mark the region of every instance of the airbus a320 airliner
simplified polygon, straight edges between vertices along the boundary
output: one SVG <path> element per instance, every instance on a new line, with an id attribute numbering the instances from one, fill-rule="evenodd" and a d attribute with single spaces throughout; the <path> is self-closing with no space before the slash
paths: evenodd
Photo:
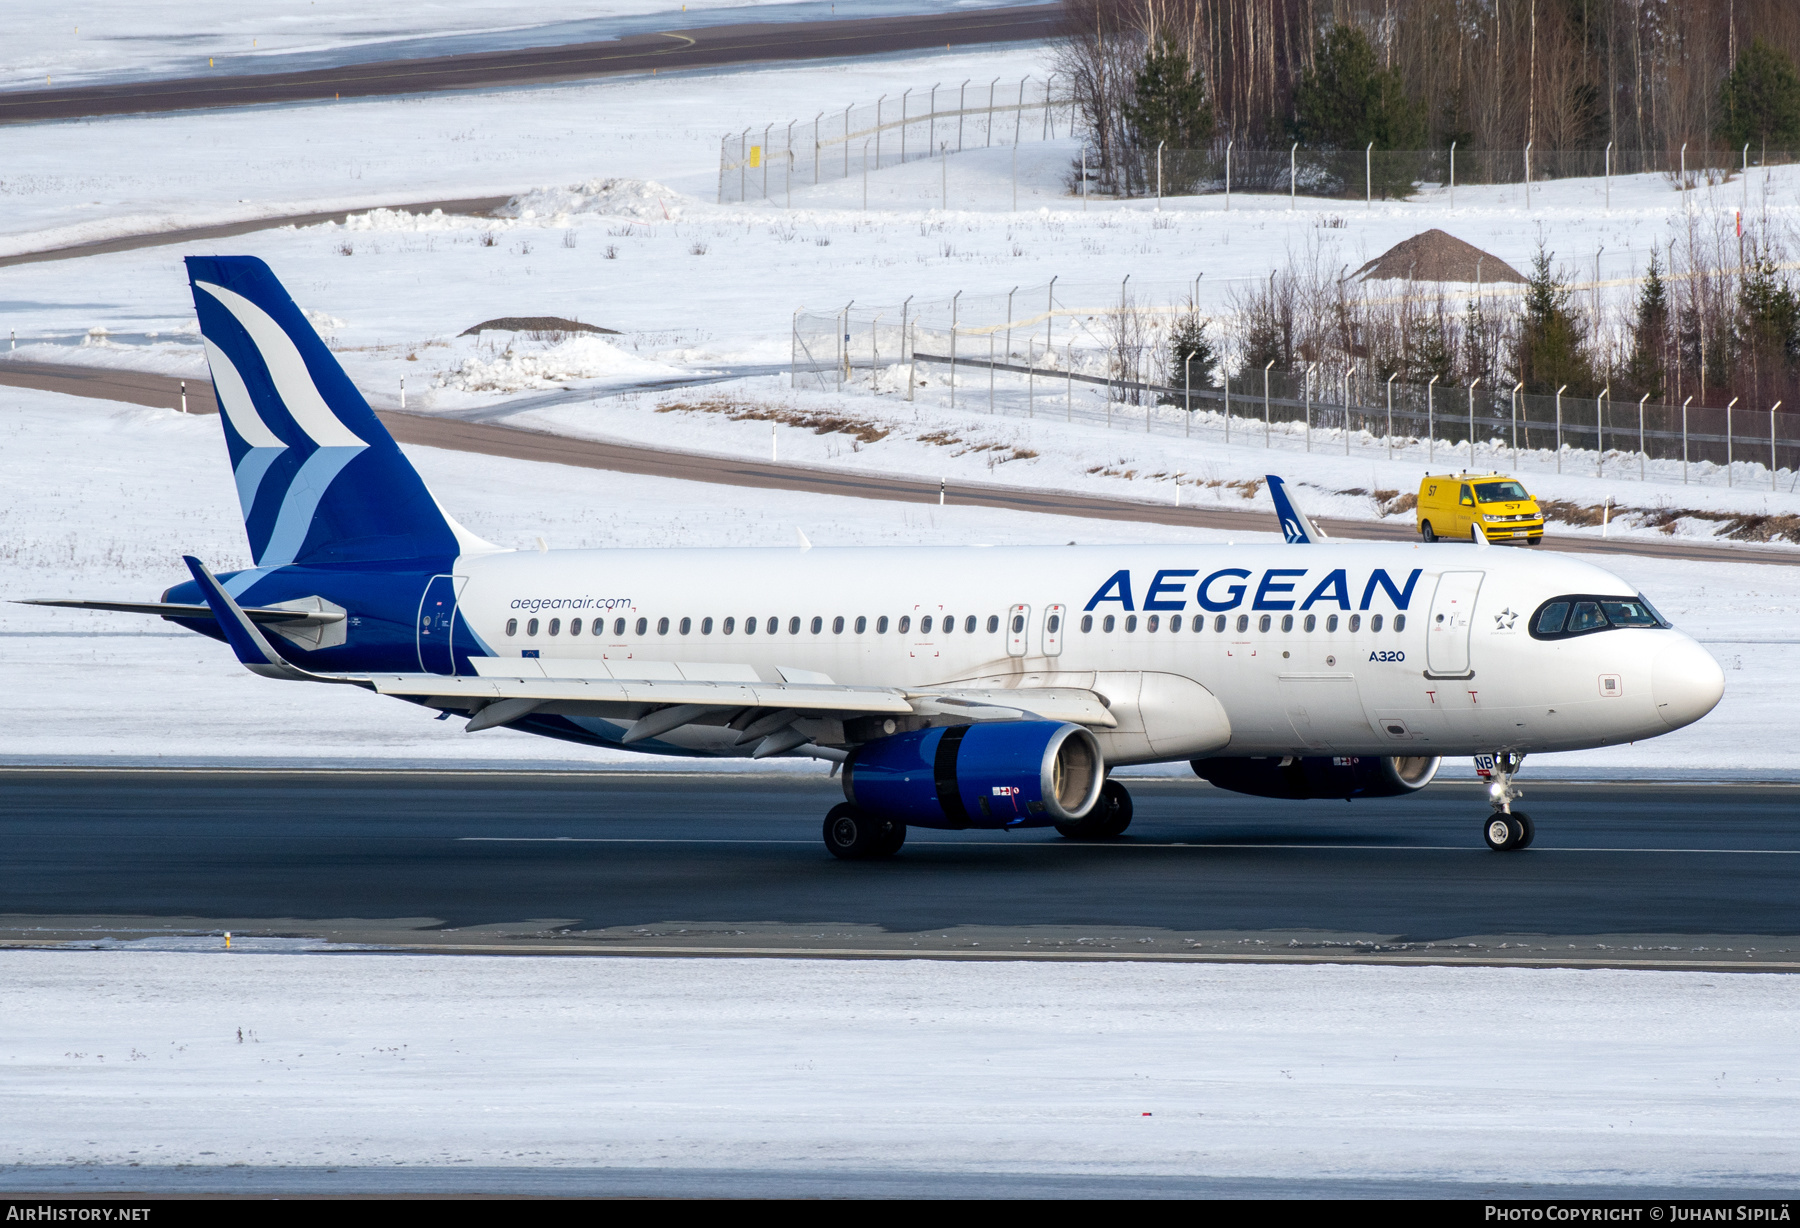
<path id="1" fill-rule="evenodd" d="M 1130 823 L 1130 795 L 1108 772 L 1118 766 L 1183 760 L 1215 786 L 1266 797 L 1336 799 L 1408 795 L 1432 781 L 1442 756 L 1477 756 L 1492 782 L 1483 838 L 1497 852 L 1529 846 L 1534 824 L 1512 805 L 1523 756 L 1649 739 L 1699 720 L 1722 698 L 1723 674 L 1715 660 L 1615 575 L 1569 558 L 1468 544 L 1326 543 L 1272 478 L 1286 543 L 1224 546 L 504 550 L 476 538 L 443 510 L 267 266 L 253 257 L 188 258 L 187 267 L 255 566 L 217 576 L 188 556 L 190 578 L 149 603 L 58 600 L 50 604 L 152 613 L 228 644 L 251 671 L 276 679 L 355 686 L 464 718 L 469 733 L 502 726 L 575 742 L 672 756 L 821 758 L 840 764 L 845 800 L 824 817 L 824 844 L 842 859 L 892 856 L 909 827 L 1014 829 L 1052 825 L 1072 839 L 1115 838 Z"/>

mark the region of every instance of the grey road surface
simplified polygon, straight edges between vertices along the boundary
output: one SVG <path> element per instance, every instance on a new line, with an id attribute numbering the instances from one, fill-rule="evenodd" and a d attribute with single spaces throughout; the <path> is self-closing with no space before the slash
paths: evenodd
<path id="1" fill-rule="evenodd" d="M 166 940 L 175 935 L 281 936 L 461 951 L 1094 959 L 1354 961 L 1800 970 L 1800 841 L 1793 786 L 1525 783 L 1538 841 L 1522 854 L 1491 854 L 1480 841 L 1484 796 L 1473 783 L 1443 783 L 1406 799 L 1287 803 L 1224 793 L 1193 779 L 1131 781 L 1137 816 L 1125 838 L 1104 844 L 1067 841 L 1050 829 L 1009 832 L 912 830 L 900 856 L 882 863 L 838 862 L 821 845 L 821 819 L 842 793 L 821 775 L 762 777 L 723 773 L 70 770 L 0 770 L 0 943 Z"/>
<path id="2" fill-rule="evenodd" d="M 638 474 L 764 489 L 776 489 L 914 503 L 937 503 L 941 488 L 930 480 L 668 451 L 638 445 L 586 440 L 511 427 L 491 421 L 381 411 L 377 414 L 400 443 Z M 1268 512 L 1210 507 L 1186 507 L 1033 488 L 958 482 L 949 483 L 943 494 L 950 503 L 1068 516 L 1248 532 L 1272 532 L 1276 527 Z M 0 384 L 162 407 L 179 405 L 181 381 L 170 376 L 6 359 L 0 354 Z M 1541 549 L 1588 554 L 1622 554 L 1698 560 L 1800 565 L 1800 552 L 1741 545 L 1631 539 L 1613 540 L 1547 534 Z M 1407 524 L 1318 518 L 1317 523 L 1327 534 L 1345 539 L 1415 540 Z M 189 412 L 217 413 L 209 382 L 187 382 Z M 716 377 L 698 374 L 693 382 L 706 382 Z M 503 407 L 482 414 L 489 418 Z"/>
<path id="3" fill-rule="evenodd" d="M 311 70 L 239 74 L 0 92 L 0 124 L 122 114 L 287 103 L 544 84 L 619 74 L 643 74 L 748 63 L 863 56 L 947 46 L 1042 40 L 1056 35 L 1063 20 L 1060 4 L 928 14 L 776 24 L 756 23 L 634 33 L 622 38 L 560 46 L 518 48 L 349 64 Z"/>

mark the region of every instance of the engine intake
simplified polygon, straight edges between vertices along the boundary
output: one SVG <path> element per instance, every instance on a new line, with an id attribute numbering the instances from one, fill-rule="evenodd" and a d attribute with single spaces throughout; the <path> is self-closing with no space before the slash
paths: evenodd
<path id="1" fill-rule="evenodd" d="M 1437 757 L 1351 756 L 1292 756 L 1288 757 L 1227 757 L 1193 760 L 1190 765 L 1197 774 L 1219 788 L 1257 796 L 1291 800 L 1389 797 L 1409 794 L 1425 787 L 1435 776 L 1441 760 Z"/>
<path id="2" fill-rule="evenodd" d="M 951 829 L 1043 826 L 1083 818 L 1097 802 L 1105 773 L 1101 753 L 1093 735 L 1079 725 L 1044 721 L 1004 721 L 934 728 L 877 739 L 853 750 L 843 768 L 845 798 L 860 810 L 911 825 Z"/>

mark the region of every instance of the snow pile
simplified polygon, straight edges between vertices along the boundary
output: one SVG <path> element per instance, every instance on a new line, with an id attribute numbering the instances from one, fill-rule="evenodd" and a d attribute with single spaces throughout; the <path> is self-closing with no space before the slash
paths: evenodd
<path id="1" fill-rule="evenodd" d="M 429 1164 L 883 1169 L 1473 1180 L 1788 1185 L 1800 1161 L 1800 1075 L 1791 1041 L 1800 977 L 1497 969 L 1102 964 L 440 956 L 311 958 L 298 954 L 11 952 L 0 954 L 8 1078 L 0 1082 L 0 1141 L 11 1164 Z M 1498 1043 L 1476 1020 L 1503 1020 L 1530 1048 Z"/>
<path id="2" fill-rule="evenodd" d="M 630 355 L 606 339 L 590 335 L 570 338 L 550 345 L 520 339 L 496 355 L 481 349 L 435 377 L 435 386 L 466 392 L 504 392 L 557 389 L 576 381 L 602 379 L 654 379 L 684 375 L 680 368 Z"/>
<path id="3" fill-rule="evenodd" d="M 676 191 L 653 180 L 626 178 L 597 178 L 566 188 L 543 188 L 521 194 L 498 212 L 499 216 L 519 219 L 558 218 L 564 215 L 590 213 L 653 221 L 679 221 L 692 203 Z"/>

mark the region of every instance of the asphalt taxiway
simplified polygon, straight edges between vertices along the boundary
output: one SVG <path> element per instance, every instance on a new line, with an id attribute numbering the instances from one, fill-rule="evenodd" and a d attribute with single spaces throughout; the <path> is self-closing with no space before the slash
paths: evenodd
<path id="1" fill-rule="evenodd" d="M 900 857 L 881 863 L 839 863 L 821 846 L 820 818 L 842 793 L 825 778 L 724 773 L 74 770 L 16 769 L 0 772 L 0 943 L 21 944 L 152 942 L 183 936 L 290 937 L 404 950 L 871 957 L 1292 960 L 1800 970 L 1800 828 L 1793 785 L 1524 783 L 1539 837 L 1524 853 L 1491 854 L 1478 838 L 1485 801 L 1474 783 L 1441 783 L 1412 798 L 1288 804 L 1222 792 L 1195 780 L 1135 780 L 1136 819 L 1125 839 L 1093 844 L 1065 841 L 1052 830 L 939 832 L 914 828 Z"/>

